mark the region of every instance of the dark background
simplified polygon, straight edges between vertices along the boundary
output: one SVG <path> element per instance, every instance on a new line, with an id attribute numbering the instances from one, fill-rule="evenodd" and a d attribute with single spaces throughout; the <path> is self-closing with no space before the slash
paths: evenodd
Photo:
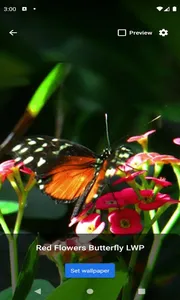
<path id="1" fill-rule="evenodd" d="M 42 134 L 57 136 L 78 142 L 100 153 L 106 145 L 104 115 L 106 111 L 109 117 L 110 137 L 112 144 L 124 143 L 128 136 L 141 134 L 150 129 L 155 128 L 158 132 L 150 139 L 151 150 L 163 153 L 167 153 L 179 156 L 179 147 L 172 144 L 172 138 L 180 135 L 179 123 L 180 119 L 180 24 L 180 11 L 167 13 L 159 12 L 155 9 L 159 4 L 154 1 L 150 3 L 119 1 L 103 2 L 81 1 L 64 1 L 57 5 L 55 0 L 47 3 L 27 1 L 23 3 L 17 1 L 10 5 L 7 1 L 1 5 L 0 18 L 0 122 L 1 126 L 0 135 L 1 143 L 11 131 L 22 115 L 31 97 L 40 83 L 57 62 L 68 62 L 73 66 L 61 90 L 53 95 L 28 131 L 28 135 L 38 135 Z M 51 241 L 57 238 L 71 234 L 67 229 L 69 209 L 64 205 L 56 205 L 47 197 L 34 188 L 29 197 L 22 226 L 22 229 L 35 234 L 39 232 L 45 241 Z M 153 31 L 153 36 L 135 36 L 117 37 L 117 28 L 140 31 Z M 6 182 L 1 192 L 2 199 L 17 200 L 11 189 Z M 168 298 L 177 287 L 176 281 L 180 278 L 175 275 L 175 282 L 169 284 L 166 293 Z M 3 6 L 16 6 L 17 12 L 4 12 Z M 164 28 L 169 31 L 168 36 L 162 37 L 158 35 L 159 30 Z M 161 288 L 157 285 L 151 298 L 155 299 L 158 290 L 161 296 Z M 15 216 L 11 215 L 7 217 L 8 225 L 13 225 Z M 167 257 L 172 257 L 173 245 L 166 252 Z M 2 290 L 10 285 L 5 279 L 1 285 Z M 21 12 L 21 6 L 28 6 L 28 12 Z M 18 33 L 12 37 L 8 32 L 12 29 Z M 161 118 L 154 122 L 150 121 L 160 114 Z M 58 276 L 49 272 L 48 279 Z M 168 179 L 173 179 L 172 174 L 167 170 Z M 8 153 L 3 159 L 9 159 Z M 172 269 L 170 273 L 180 271 Z M 174 265 L 173 256 L 170 264 Z M 163 3 L 166 8 L 169 4 Z M 35 12 L 31 9 L 36 6 Z M 178 234 L 180 229 L 175 229 Z"/>

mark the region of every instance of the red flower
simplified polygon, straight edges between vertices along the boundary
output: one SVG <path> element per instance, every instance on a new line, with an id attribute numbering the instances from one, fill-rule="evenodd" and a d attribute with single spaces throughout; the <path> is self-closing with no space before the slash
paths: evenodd
<path id="1" fill-rule="evenodd" d="M 111 224 L 110 231 L 114 234 L 134 234 L 138 233 L 143 230 L 142 229 L 141 220 L 140 216 L 135 210 L 129 209 L 127 209 L 127 208 L 120 211 L 115 211 L 109 214 L 108 219 Z"/>
<path id="2" fill-rule="evenodd" d="M 130 204 L 134 204 L 138 203 L 138 197 L 134 190 L 132 189 L 134 188 L 126 188 L 122 190 L 114 193 L 115 198 L 117 198 L 118 203 L 121 207 L 122 206 Z"/>
<path id="3" fill-rule="evenodd" d="M 104 210 L 112 208 L 118 208 L 119 206 L 116 198 L 115 193 L 118 193 L 116 192 L 114 193 L 108 193 L 104 195 L 103 195 L 97 199 L 96 204 L 96 209 Z"/>
<path id="4" fill-rule="evenodd" d="M 153 210 L 158 208 L 162 206 L 167 203 L 173 204 L 177 204 L 180 202 L 177 200 L 172 199 L 168 194 L 157 193 L 155 196 L 152 190 L 142 190 L 141 189 L 140 194 L 142 196 L 142 200 L 141 198 L 140 201 L 138 205 L 140 209 L 145 210 Z"/>
<path id="5" fill-rule="evenodd" d="M 12 169 L 14 166 L 14 160 L 8 160 L 0 164 L 0 181 L 3 182 L 4 182 L 8 175 L 13 172 Z"/>
<path id="6" fill-rule="evenodd" d="M 102 222 L 101 219 L 100 215 L 96 213 L 92 213 L 94 214 L 91 214 L 79 222 L 77 226 L 76 227 L 76 233 L 79 237 L 80 242 L 86 243 L 95 238 L 104 230 L 105 226 L 105 222 Z"/>
<path id="7" fill-rule="evenodd" d="M 116 185 L 123 182 L 127 182 L 132 181 L 138 176 L 144 173 L 146 171 L 138 171 L 136 172 L 135 172 L 131 174 L 127 172 L 127 175 L 126 176 L 119 179 L 112 183 L 114 184 L 111 185 Z"/>
<path id="8" fill-rule="evenodd" d="M 180 138 L 174 138 L 173 141 L 175 144 L 180 145 Z"/>
<path id="9" fill-rule="evenodd" d="M 4 182 L 8 175 L 12 173 L 13 173 L 13 168 L 17 167 L 20 171 L 25 173 L 30 174 L 33 172 L 22 164 L 24 163 L 20 163 L 16 165 L 15 166 L 15 161 L 13 160 L 8 160 L 0 164 L 0 181 L 3 182 Z"/>
<path id="10" fill-rule="evenodd" d="M 167 182 L 165 178 L 161 178 L 151 177 L 149 176 L 144 178 L 151 180 L 152 180 L 155 184 L 160 186 L 163 187 L 167 187 L 171 185 L 172 185 L 172 183 L 168 181 Z"/>
<path id="11" fill-rule="evenodd" d="M 34 173 L 32 170 L 24 166 L 23 162 L 19 163 L 15 166 L 18 167 L 20 171 L 27 174 L 31 174 Z"/>
<path id="12" fill-rule="evenodd" d="M 120 191 L 116 191 L 113 193 L 108 193 L 98 198 L 96 203 L 96 207 L 97 209 L 101 209 L 103 210 L 113 208 L 117 208 L 130 204 L 134 204 L 138 203 L 138 199 L 137 195 L 133 189 L 131 188 L 126 188 Z"/>

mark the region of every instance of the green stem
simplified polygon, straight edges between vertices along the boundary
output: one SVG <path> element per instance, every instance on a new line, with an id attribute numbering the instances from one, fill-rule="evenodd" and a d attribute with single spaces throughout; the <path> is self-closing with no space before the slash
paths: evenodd
<path id="1" fill-rule="evenodd" d="M 14 228 L 13 235 L 11 233 L 0 211 L 0 223 L 6 236 L 7 236 L 9 244 L 9 252 L 10 266 L 11 276 L 12 296 L 14 293 L 16 288 L 18 276 L 18 257 L 17 242 L 17 238 L 19 233 L 22 220 L 24 214 L 24 210 L 26 202 L 28 192 L 32 187 L 34 183 L 33 178 L 30 178 L 29 185 L 27 185 L 27 191 L 24 190 L 24 188 L 19 172 L 20 171 L 15 168 L 13 169 L 14 173 L 8 175 L 8 178 L 12 186 L 16 192 L 18 197 L 19 203 L 19 208 Z"/>
<path id="2" fill-rule="evenodd" d="M 28 182 L 24 189 L 25 192 L 29 192 L 34 186 L 36 183 L 36 178 L 35 180 L 34 174 L 31 174 Z"/>
<path id="3" fill-rule="evenodd" d="M 160 251 L 163 239 L 166 235 L 166 234 L 170 232 L 171 228 L 172 228 L 179 217 L 180 215 L 180 209 L 179 204 L 178 206 L 168 222 L 167 223 L 161 233 L 161 235 L 156 235 L 155 234 L 154 239 L 149 256 L 145 271 L 144 272 L 142 279 L 138 288 L 146 288 L 147 287 L 150 280 L 151 280 L 152 272 L 154 268 L 155 264 L 157 260 L 158 255 Z M 170 206 L 168 205 L 162 209 L 158 210 L 158 211 L 152 220 L 152 221 L 157 219 L 157 217 L 159 218 L 162 213 Z M 144 295 L 139 295 L 137 290 L 135 295 L 134 300 L 142 300 L 144 297 Z M 144 234 L 148 232 L 150 228 L 149 226 L 144 230 Z M 140 239 L 141 241 L 141 236 Z"/>
<path id="4" fill-rule="evenodd" d="M 158 221 L 155 221 L 152 226 L 153 233 L 155 234 L 159 234 L 160 233 Z M 155 217 L 156 213 L 155 210 L 151 210 L 150 212 L 149 210 L 149 213 L 151 220 Z"/>
<path id="5" fill-rule="evenodd" d="M 8 241 L 11 235 L 11 233 L 6 223 L 2 213 L 1 214 L 1 209 L 0 212 L 0 224 L 5 234 L 8 239 Z"/>
<path id="6" fill-rule="evenodd" d="M 147 234 L 156 220 L 158 220 L 163 213 L 167 210 L 170 205 L 171 204 L 165 204 L 163 207 L 159 208 L 155 215 L 151 221 L 148 225 L 149 226 L 145 226 L 141 234 Z"/>
<path id="7" fill-rule="evenodd" d="M 159 254 L 164 236 L 162 235 L 156 235 L 155 234 L 154 239 L 148 259 L 147 263 L 146 268 L 145 270 L 139 286 L 138 289 L 142 288 L 146 289 L 151 278 L 153 270 Z M 145 295 L 139 295 L 137 290 L 136 294 L 135 295 L 134 300 L 141 300 L 143 299 Z"/>
<path id="8" fill-rule="evenodd" d="M 179 218 L 180 214 L 179 205 L 177 208 L 170 219 L 167 223 L 163 230 L 162 231 L 160 236 L 159 234 L 154 236 L 154 239 L 149 256 L 145 271 L 144 272 L 142 279 L 138 288 L 145 288 L 147 287 L 150 280 L 151 280 L 152 272 L 156 262 L 158 255 L 160 251 L 163 239 L 166 235 L 165 234 L 169 233 L 169 232 L 174 225 L 178 218 Z M 167 205 L 163 208 L 158 210 L 152 221 L 155 220 L 160 217 L 160 216 L 169 206 L 170 205 Z M 139 295 L 137 290 L 134 300 L 142 300 L 144 297 L 144 295 Z M 148 232 L 150 228 L 149 225 L 143 232 L 144 234 Z M 141 236 L 140 239 L 141 241 Z"/>
<path id="9" fill-rule="evenodd" d="M 63 256 L 60 254 L 62 253 L 58 253 L 54 258 L 54 260 L 58 269 L 59 274 L 60 278 L 60 284 L 61 286 L 66 279 L 64 275 L 64 271 Z"/>
<path id="10" fill-rule="evenodd" d="M 13 169 L 13 176 L 15 180 L 20 191 L 23 193 L 24 189 L 24 187 L 20 174 L 19 168 L 15 167 Z"/>
<path id="11" fill-rule="evenodd" d="M 13 295 L 16 287 L 18 275 L 18 260 L 17 247 L 16 240 L 12 234 L 11 233 L 7 225 L 1 212 L 0 210 L 0 223 L 5 234 L 8 240 L 9 248 L 9 258 L 10 262 L 11 278 L 12 293 Z"/>
<path id="12" fill-rule="evenodd" d="M 16 220 L 14 229 L 13 233 L 15 236 L 16 239 L 18 235 L 18 233 L 19 233 L 22 220 L 24 213 L 25 203 L 26 205 L 27 193 L 25 192 L 24 191 L 19 199 L 19 208 Z"/>
<path id="13" fill-rule="evenodd" d="M 163 168 L 163 164 L 157 163 L 156 163 L 154 167 L 154 173 L 153 177 L 154 177 L 158 178 Z"/>
<path id="14" fill-rule="evenodd" d="M 163 229 L 161 233 L 164 234 L 165 234 L 169 233 L 172 228 L 178 219 L 179 219 L 180 215 L 180 205 L 179 203 L 176 209 L 170 219 L 167 223 Z M 179 165 L 173 164 L 172 163 L 172 167 L 177 179 L 179 190 L 180 192 L 180 169 Z M 180 200 L 180 196 L 179 194 L 179 198 Z"/>
<path id="15" fill-rule="evenodd" d="M 11 174 L 10 173 L 7 177 L 12 187 L 15 191 L 18 197 L 19 198 L 21 194 L 21 192 L 19 188 L 20 187 L 18 187 L 13 175 Z"/>
<path id="16" fill-rule="evenodd" d="M 18 260 L 17 243 L 16 238 L 14 236 L 10 236 L 12 237 L 9 240 L 9 253 L 10 263 L 11 279 L 12 295 L 14 294 L 16 288 L 18 275 Z"/>
<path id="17" fill-rule="evenodd" d="M 179 165 L 173 164 L 172 163 L 172 167 L 174 172 L 176 176 L 177 181 L 179 189 L 180 191 L 180 169 Z M 180 195 L 179 198 L 180 200 Z"/>
<path id="18" fill-rule="evenodd" d="M 133 251 L 131 255 L 130 261 L 129 264 L 129 278 L 128 282 L 123 289 L 122 294 L 122 300 L 130 300 L 132 299 L 131 294 L 132 286 L 132 282 L 134 270 L 139 253 L 138 251 Z M 141 243 L 144 238 L 146 236 L 142 235 L 141 235 L 135 244 L 136 245 Z"/>
<path id="19" fill-rule="evenodd" d="M 170 219 L 162 230 L 161 234 L 165 234 L 169 233 L 172 228 L 176 222 L 180 217 L 180 206 L 178 203 L 178 206 L 174 212 Z"/>
<path id="20" fill-rule="evenodd" d="M 129 278 L 127 285 L 123 288 L 122 296 L 122 300 L 131 300 L 131 293 L 130 295 L 132 284 L 132 278 L 138 255 L 139 254 L 138 251 L 133 251 L 131 257 L 129 264 L 130 275 Z M 136 243 L 137 244 L 141 244 L 144 238 L 145 238 L 145 234 L 147 234 L 150 230 L 152 227 L 152 226 L 161 215 L 169 206 L 168 204 L 165 208 L 165 205 L 164 208 L 162 210 L 158 210 L 158 211 L 151 220 L 151 221 L 144 229 L 138 239 Z M 138 299 L 139 300 L 141 298 L 136 298 L 136 300 Z M 152 256 L 150 259 L 151 262 L 152 258 Z M 154 237 L 160 237 L 158 236 L 160 235 L 156 236 Z M 142 285 L 139 286 L 142 287 Z M 153 248 L 152 250 L 154 251 Z M 138 296 L 140 296 L 139 294 Z"/>

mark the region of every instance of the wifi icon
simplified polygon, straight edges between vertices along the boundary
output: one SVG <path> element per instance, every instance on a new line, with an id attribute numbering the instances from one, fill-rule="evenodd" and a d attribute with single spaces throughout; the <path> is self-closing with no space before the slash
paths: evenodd
<path id="1" fill-rule="evenodd" d="M 155 8 L 159 11 L 163 10 L 163 7 L 161 6 L 159 6 Z"/>

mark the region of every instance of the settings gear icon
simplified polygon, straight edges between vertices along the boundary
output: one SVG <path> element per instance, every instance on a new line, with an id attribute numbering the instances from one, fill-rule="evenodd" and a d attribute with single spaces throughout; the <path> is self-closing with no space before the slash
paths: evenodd
<path id="1" fill-rule="evenodd" d="M 159 30 L 159 35 L 163 37 L 167 36 L 168 34 L 168 30 L 164 29 L 160 29 L 162 30 Z"/>

